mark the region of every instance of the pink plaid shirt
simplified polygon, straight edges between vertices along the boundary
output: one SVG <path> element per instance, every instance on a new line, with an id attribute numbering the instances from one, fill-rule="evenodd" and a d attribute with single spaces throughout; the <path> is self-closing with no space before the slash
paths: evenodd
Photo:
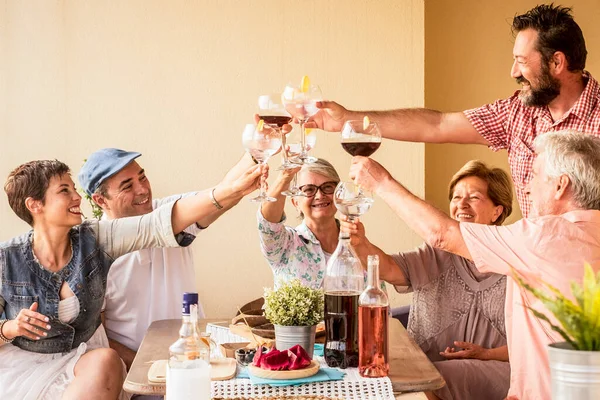
<path id="1" fill-rule="evenodd" d="M 532 107 L 524 106 L 518 96 L 520 91 L 516 91 L 510 98 L 497 101 L 479 108 L 464 111 L 465 115 L 478 132 L 490 143 L 490 148 L 495 151 L 507 148 L 510 167 L 517 196 L 523 216 L 527 217 L 530 210 L 530 201 L 524 190 L 531 177 L 531 173 L 534 156 L 533 141 L 539 135 L 547 132 L 568 129 L 575 130 L 600 136 L 600 87 L 598 83 L 588 72 L 584 72 L 584 76 L 588 81 L 586 86 L 580 97 L 570 110 L 558 122 L 553 120 L 547 107 Z"/>

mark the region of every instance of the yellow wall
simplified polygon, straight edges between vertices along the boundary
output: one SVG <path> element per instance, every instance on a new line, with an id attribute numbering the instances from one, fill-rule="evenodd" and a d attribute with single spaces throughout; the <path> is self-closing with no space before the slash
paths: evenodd
<path id="1" fill-rule="evenodd" d="M 321 85 L 324 95 L 354 109 L 412 107 L 424 106 L 424 6 L 422 0 L 353 1 L 281 0 L 211 1 L 36 1 L 0 1 L 0 176 L 3 180 L 14 166 L 33 159 L 57 158 L 71 165 L 74 177 L 87 154 L 103 147 L 118 147 L 143 152 L 140 163 L 146 168 L 156 197 L 213 186 L 242 155 L 241 136 L 243 125 L 251 120 L 260 94 L 281 90 L 289 80 L 297 82 L 305 73 Z M 272 286 L 272 275 L 259 250 L 255 219 L 256 205 L 245 200 L 200 235 L 194 246 L 200 296 L 209 316 L 232 316 L 236 306 L 261 295 L 263 286 Z M 391 168 L 391 172 L 419 195 L 424 195 L 424 145 L 386 142 L 374 157 Z M 420 242 L 379 200 L 364 220 L 371 238 L 386 251 L 410 249 Z M 347 176 L 350 157 L 342 151 L 337 134 L 320 133 L 314 154 L 332 160 L 342 176 Z M 0 241 L 27 231 L 28 227 L 11 212 L 4 195 L 0 195 Z M 296 222 L 294 210 L 289 209 L 290 223 Z M 393 305 L 406 301 L 394 295 Z"/>
<path id="2" fill-rule="evenodd" d="M 523 0 L 487 1 L 465 0 L 450 1 L 442 0 L 426 0 L 425 6 L 425 107 L 446 111 L 460 111 L 476 107 L 513 94 L 519 87 L 510 75 L 513 39 L 510 29 L 513 15 L 523 13 L 541 2 L 536 0 Z M 437 145 L 427 144 L 426 149 L 425 165 L 426 179 L 426 198 L 441 209 L 446 210 L 448 206 L 447 185 L 452 175 L 469 159 L 479 159 L 508 170 L 506 151 L 495 153 L 483 146 L 447 145 Z M 600 74 L 600 25 L 597 20 L 600 15 L 600 3 L 596 0 L 571 0 L 562 4 L 573 7 L 574 16 L 583 31 L 588 51 L 587 69 L 598 78 Z M 509 222 L 521 218 L 516 199 Z"/>

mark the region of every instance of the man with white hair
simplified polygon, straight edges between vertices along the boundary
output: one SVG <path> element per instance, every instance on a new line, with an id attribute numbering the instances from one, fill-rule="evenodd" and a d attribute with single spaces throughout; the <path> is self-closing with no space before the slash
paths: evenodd
<path id="1" fill-rule="evenodd" d="M 551 399 L 549 363 L 546 346 L 563 339 L 534 316 L 527 307 L 546 313 L 542 303 L 524 291 L 511 277 L 511 267 L 527 282 L 537 287 L 542 281 L 553 285 L 566 295 L 570 294 L 570 282 L 582 280 L 584 262 L 590 263 L 595 272 L 600 269 L 600 140 L 592 135 L 569 131 L 558 131 L 538 136 L 534 143 L 536 155 L 533 165 L 533 177 L 525 189 L 531 201 L 531 218 L 522 219 L 511 225 L 499 226 L 457 222 L 439 210 L 415 196 L 394 179 L 380 164 L 366 157 L 353 157 L 350 173 L 351 178 L 365 189 L 376 193 L 420 236 L 432 246 L 473 260 L 480 272 L 492 272 L 508 275 L 505 314 L 511 373 L 511 383 L 508 397 L 523 399 Z"/>

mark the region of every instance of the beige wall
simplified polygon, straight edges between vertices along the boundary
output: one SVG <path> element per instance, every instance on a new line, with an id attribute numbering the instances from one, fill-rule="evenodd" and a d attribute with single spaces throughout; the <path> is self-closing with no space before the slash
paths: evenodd
<path id="1" fill-rule="evenodd" d="M 443 0 L 426 0 L 425 6 L 425 107 L 446 111 L 459 111 L 480 106 L 500 98 L 509 97 L 519 87 L 510 76 L 513 40 L 510 25 L 515 14 L 521 14 L 541 2 L 536 0 L 477 1 L 471 0 L 447 1 Z M 447 145 L 428 145 L 426 147 L 426 199 L 444 210 L 448 208 L 447 185 L 452 175 L 469 159 L 480 159 L 508 170 L 506 151 L 495 153 L 483 146 Z M 600 15 L 600 3 L 596 0 L 572 0 L 562 3 L 573 7 L 574 16 L 584 33 L 589 54 L 586 69 L 596 76 L 600 74 L 600 25 L 597 20 Z M 509 221 L 520 218 L 519 209 L 515 199 L 514 211 Z"/>
<path id="2" fill-rule="evenodd" d="M 86 154 L 102 147 L 119 147 L 143 152 L 140 162 L 146 169 L 157 197 L 179 192 L 205 188 L 216 183 L 242 154 L 240 135 L 244 124 L 252 119 L 258 95 L 282 89 L 289 80 L 298 81 L 305 73 L 321 85 L 324 95 L 352 108 L 422 107 L 424 103 L 424 6 L 422 0 L 354 1 L 167 1 L 35 1 L 0 1 L 0 176 L 4 179 L 13 167 L 33 159 L 56 158 L 68 163 L 76 175 Z M 261 295 L 263 287 L 272 285 L 272 275 L 259 251 L 255 220 L 256 205 L 244 201 L 202 233 L 194 245 L 200 295 L 209 316 L 231 316 L 236 306 Z M 389 167 L 412 191 L 424 195 L 424 145 L 386 142 L 374 157 Z M 420 242 L 379 200 L 364 220 L 371 238 L 387 251 L 412 248 Z M 315 154 L 330 159 L 346 177 L 350 158 L 340 147 L 338 135 L 319 133 Z M 0 195 L 0 240 L 6 240 L 29 229 L 11 212 L 4 195 Z M 290 222 L 295 223 L 294 211 L 289 208 Z M 394 304 L 404 301 L 395 295 Z"/>

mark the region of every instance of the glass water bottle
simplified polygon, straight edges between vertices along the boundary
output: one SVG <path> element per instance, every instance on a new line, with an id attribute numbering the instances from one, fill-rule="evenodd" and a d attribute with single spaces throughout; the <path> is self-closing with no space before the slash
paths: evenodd
<path id="1" fill-rule="evenodd" d="M 206 360 L 206 348 L 202 345 L 197 331 L 198 293 L 183 293 L 182 324 L 179 333 L 179 339 L 169 347 L 169 358 L 167 367 L 166 394 L 166 399 L 189 400 L 202 400 L 211 398 L 210 365 Z"/>

